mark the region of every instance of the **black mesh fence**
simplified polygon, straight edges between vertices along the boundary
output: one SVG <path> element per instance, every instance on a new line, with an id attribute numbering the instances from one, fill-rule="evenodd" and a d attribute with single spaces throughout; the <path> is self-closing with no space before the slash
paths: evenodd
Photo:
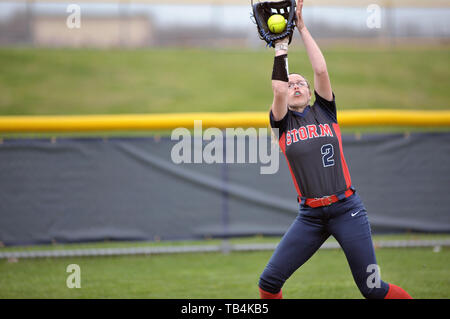
<path id="1" fill-rule="evenodd" d="M 21 139 L 5 139 L 0 145 L 0 241 L 8 245 L 111 240 L 165 240 L 256 235 L 282 235 L 298 213 L 295 189 L 283 153 L 277 153 L 279 168 L 275 174 L 261 174 L 261 167 L 269 167 L 258 159 L 256 163 L 249 163 L 249 146 L 253 137 L 246 137 L 246 155 L 243 163 L 196 163 L 174 164 L 173 155 L 174 146 L 179 142 L 164 138 L 143 138 Z M 450 133 L 415 133 L 409 134 L 347 135 L 343 136 L 344 151 L 354 185 L 368 210 L 373 232 L 399 231 L 450 232 L 450 210 L 447 202 L 450 183 Z M 209 142 L 191 143 L 191 159 L 198 150 L 205 150 Z M 234 143 L 236 158 L 239 151 Z M 267 147 L 270 140 L 263 140 Z M 276 165 L 273 156 L 271 165 Z"/>

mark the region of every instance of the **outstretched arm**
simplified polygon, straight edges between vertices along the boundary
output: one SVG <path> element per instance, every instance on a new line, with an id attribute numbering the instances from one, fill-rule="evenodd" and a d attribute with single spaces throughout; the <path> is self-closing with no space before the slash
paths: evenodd
<path id="1" fill-rule="evenodd" d="M 271 109 L 275 121 L 279 121 L 286 115 L 287 111 L 288 84 L 287 77 L 288 75 L 286 70 L 286 79 L 283 80 L 279 79 L 275 79 L 272 76 L 272 88 L 274 97 Z M 280 60 L 277 61 L 277 57 L 281 58 L 285 55 L 287 60 L 288 40 L 286 39 L 282 39 L 276 43 L 275 48 L 275 57 L 274 64 L 278 63 L 278 65 L 274 65 L 274 69 L 280 70 Z M 286 59 L 284 63 L 288 63 Z M 275 77 L 276 78 L 280 77 Z"/>
<path id="2" fill-rule="evenodd" d="M 302 15 L 303 0 L 298 0 L 296 12 L 297 16 L 297 27 L 304 44 L 311 64 L 313 69 L 314 75 L 314 87 L 317 93 L 323 98 L 329 101 L 333 101 L 333 94 L 327 68 L 325 59 L 320 49 L 315 41 L 307 29 L 304 23 Z"/>

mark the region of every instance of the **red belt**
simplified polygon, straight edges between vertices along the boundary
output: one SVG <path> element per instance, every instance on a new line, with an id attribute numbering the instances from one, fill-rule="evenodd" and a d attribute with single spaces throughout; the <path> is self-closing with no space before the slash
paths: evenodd
<path id="1" fill-rule="evenodd" d="M 319 207 L 328 206 L 335 202 L 339 201 L 339 199 L 337 195 L 329 195 L 331 196 L 326 196 L 319 198 L 307 198 L 304 203 L 309 206 L 313 208 Z M 349 189 L 343 194 L 345 194 L 345 198 L 346 198 L 354 194 L 354 190 L 353 189 Z"/>

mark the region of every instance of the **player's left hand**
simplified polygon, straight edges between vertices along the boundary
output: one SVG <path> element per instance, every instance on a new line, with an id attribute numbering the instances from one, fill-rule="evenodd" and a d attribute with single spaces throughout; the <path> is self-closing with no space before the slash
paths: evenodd
<path id="1" fill-rule="evenodd" d="M 292 39 L 294 29 L 295 29 L 296 12 L 295 8 L 296 4 L 295 0 L 284 0 L 282 1 L 269 1 L 254 3 L 252 2 L 253 15 L 257 28 L 259 37 L 263 40 L 267 42 L 268 46 L 274 47 L 276 42 L 287 37 L 290 43 Z M 275 11 L 282 15 L 287 21 L 285 29 L 280 33 L 272 33 L 267 24 L 268 19 L 274 14 Z"/>

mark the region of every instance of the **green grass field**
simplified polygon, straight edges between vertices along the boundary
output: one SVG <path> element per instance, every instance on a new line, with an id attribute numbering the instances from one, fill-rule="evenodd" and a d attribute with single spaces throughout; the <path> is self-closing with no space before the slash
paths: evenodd
<path id="1" fill-rule="evenodd" d="M 220 111 L 267 111 L 272 101 L 271 78 L 273 58 L 272 50 L 249 51 L 176 49 L 126 50 L 14 49 L 2 48 L 0 54 L 0 115 L 100 114 Z M 450 48 L 444 47 L 435 49 L 402 49 L 388 50 L 328 49 L 324 51 L 338 107 L 344 109 L 389 108 L 412 109 L 450 109 L 450 73 L 447 68 L 450 61 Z M 290 71 L 301 72 L 312 82 L 312 71 L 305 51 L 294 49 L 289 54 Z"/>
<path id="2" fill-rule="evenodd" d="M 103 257 L 85 257 L 30 259 L 22 259 L 15 261 L 0 260 L 0 298 L 161 298 L 165 299 L 186 298 L 223 298 L 227 299 L 258 298 L 257 282 L 260 274 L 271 255 L 272 251 L 258 252 L 206 253 L 163 255 Z M 402 286 L 415 298 L 450 298 L 450 271 L 448 264 L 450 257 L 450 248 L 444 246 L 438 253 L 431 248 L 388 248 L 376 249 L 377 261 L 380 267 L 383 280 Z M 345 257 L 341 249 L 320 250 L 287 281 L 283 290 L 285 298 L 301 299 L 318 298 L 362 298 L 354 282 Z M 147 246 L 209 244 L 218 244 L 217 239 L 205 242 L 149 243 L 106 243 L 21 247 L 20 250 L 41 249 L 54 249 Z M 78 264 L 81 269 L 81 289 L 69 289 L 66 285 L 67 274 L 66 267 L 70 264 Z M 449 235 L 404 235 L 374 236 L 374 241 L 397 239 L 449 239 Z M 279 238 L 251 238 L 249 239 L 234 239 L 230 243 L 278 242 Z M 3 247 L 0 251 L 18 250 L 18 247 Z"/>
<path id="3" fill-rule="evenodd" d="M 263 50 L 159 49 L 137 50 L 51 49 L 0 48 L 0 115 L 46 115 L 192 112 L 267 111 L 272 101 L 272 96 L 270 79 L 273 55 L 271 49 Z M 347 49 L 329 48 L 324 51 L 339 110 L 373 108 L 428 109 L 450 109 L 450 73 L 447 66 L 450 61 L 450 47 L 437 48 L 399 49 Z M 123 132 L 27 133 L 0 133 L 0 138 L 41 137 L 61 136 L 65 137 L 170 135 L 170 131 L 127 131 Z M 448 131 L 450 127 L 343 127 L 343 133 L 434 131 Z M 312 81 L 312 71 L 305 51 L 297 48 L 290 51 L 290 70 L 300 72 Z"/>

